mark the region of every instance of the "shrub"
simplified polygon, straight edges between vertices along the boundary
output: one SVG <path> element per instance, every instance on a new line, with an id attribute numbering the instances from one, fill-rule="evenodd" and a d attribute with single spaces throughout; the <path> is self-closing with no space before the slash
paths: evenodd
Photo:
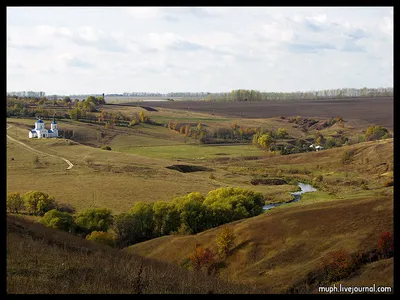
<path id="1" fill-rule="evenodd" d="M 276 132 L 276 137 L 279 138 L 284 138 L 288 136 L 288 133 L 286 129 L 284 128 L 279 128 Z"/>
<path id="2" fill-rule="evenodd" d="M 133 118 L 129 124 L 130 127 L 132 127 L 138 124 L 139 124 L 139 120 L 135 118 Z"/>
<path id="3" fill-rule="evenodd" d="M 384 187 L 390 187 L 394 185 L 394 182 L 392 178 L 391 180 L 389 180 L 384 183 Z"/>
<path id="4" fill-rule="evenodd" d="M 393 237 L 391 233 L 387 232 L 383 232 L 380 237 L 378 241 L 378 244 L 377 249 L 382 258 L 388 258 L 392 256 L 393 256 Z"/>
<path id="5" fill-rule="evenodd" d="M 315 177 L 314 180 L 314 181 L 321 182 L 323 181 L 323 176 L 321 175 L 319 175 Z"/>
<path id="6" fill-rule="evenodd" d="M 48 227 L 65 231 L 70 232 L 72 232 L 74 228 L 74 224 L 72 215 L 70 213 L 64 212 L 59 211 L 55 209 L 52 209 L 44 214 L 40 221 L 43 224 Z"/>
<path id="7" fill-rule="evenodd" d="M 361 189 L 365 190 L 369 190 L 369 188 L 367 184 L 366 183 L 362 183 L 360 186 Z"/>
<path id="8" fill-rule="evenodd" d="M 182 223 L 179 227 L 177 231 L 173 231 L 173 234 L 180 235 L 188 235 L 192 233 L 192 231 L 189 226 L 188 226 L 184 223 Z"/>
<path id="9" fill-rule="evenodd" d="M 10 212 L 13 212 L 18 213 L 25 208 L 24 203 L 24 201 L 20 195 L 20 193 L 16 193 L 9 193 L 7 199 L 7 210 L 8 208 Z"/>
<path id="10" fill-rule="evenodd" d="M 31 214 L 43 216 L 46 212 L 56 208 L 57 204 L 54 198 L 45 193 L 37 191 L 29 191 L 31 192 L 27 192 L 24 196 L 24 201 L 25 205 L 29 212 Z"/>
<path id="11" fill-rule="evenodd" d="M 101 244 L 106 245 L 111 247 L 115 247 L 116 245 L 116 240 L 115 235 L 111 234 L 113 233 L 98 231 L 93 231 L 88 235 L 86 236 L 86 240 L 92 241 Z"/>
<path id="12" fill-rule="evenodd" d="M 365 142 L 367 138 L 366 137 L 365 135 L 360 135 L 358 138 L 358 143 Z"/>
<path id="13" fill-rule="evenodd" d="M 352 257 L 348 251 L 341 249 L 343 250 L 339 250 L 330 252 L 320 260 L 319 269 L 324 273 L 325 279 L 329 282 L 336 281 L 344 278 L 348 276 L 353 270 L 354 266 Z"/>
<path id="14" fill-rule="evenodd" d="M 40 161 L 38 156 L 36 156 L 33 158 L 33 162 L 36 167 L 38 167 L 40 165 Z"/>
<path id="15" fill-rule="evenodd" d="M 56 209 L 61 212 L 66 212 L 72 214 L 76 212 L 76 210 L 71 204 L 67 203 L 60 203 L 62 204 L 58 204 Z"/>
<path id="16" fill-rule="evenodd" d="M 84 160 L 87 165 L 92 165 L 93 163 L 93 159 L 91 157 L 87 156 L 84 158 Z"/>
<path id="17" fill-rule="evenodd" d="M 101 148 L 101 149 L 110 151 L 111 149 L 111 147 L 107 145 L 103 145 Z"/>
<path id="18" fill-rule="evenodd" d="M 210 173 L 209 178 L 211 179 L 215 179 L 215 175 L 212 173 Z"/>
<path id="19" fill-rule="evenodd" d="M 348 150 L 350 151 L 345 151 L 342 156 L 341 161 L 342 164 L 349 164 L 352 160 L 354 156 L 354 150 Z"/>
<path id="20" fill-rule="evenodd" d="M 221 233 L 217 236 L 216 241 L 219 255 L 223 258 L 226 258 L 230 253 L 230 249 L 234 242 L 235 238 L 235 236 L 232 228 L 230 227 L 226 227 L 222 229 Z"/>
<path id="21" fill-rule="evenodd" d="M 208 248 L 204 248 L 196 244 L 196 248 L 193 253 L 191 253 L 189 257 L 190 261 L 190 263 L 193 269 L 198 271 L 203 270 L 201 269 L 206 270 L 208 274 L 211 274 L 215 269 L 215 253 L 214 253 Z"/>

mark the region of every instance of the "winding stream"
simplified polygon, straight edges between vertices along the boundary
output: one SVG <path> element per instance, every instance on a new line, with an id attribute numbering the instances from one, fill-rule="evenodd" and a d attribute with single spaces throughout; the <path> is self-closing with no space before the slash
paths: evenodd
<path id="1" fill-rule="evenodd" d="M 294 192 L 290 193 L 290 194 L 294 196 L 294 199 L 288 202 L 281 202 L 277 203 L 267 204 L 263 207 L 264 210 L 268 210 L 274 207 L 280 206 L 281 205 L 299 201 L 301 199 L 301 195 L 304 193 L 317 191 L 317 189 L 308 184 L 304 183 L 298 183 L 298 185 L 301 189 L 301 191 Z"/>

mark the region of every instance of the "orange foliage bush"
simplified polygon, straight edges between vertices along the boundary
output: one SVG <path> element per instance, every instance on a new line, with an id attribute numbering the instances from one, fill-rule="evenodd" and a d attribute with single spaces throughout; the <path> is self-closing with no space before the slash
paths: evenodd
<path id="1" fill-rule="evenodd" d="M 189 257 L 192 268 L 199 271 L 200 270 L 205 269 L 209 275 L 210 274 L 215 270 L 215 253 L 213 253 L 210 249 L 201 247 L 202 246 L 196 245 L 196 249 L 195 250 Z"/>
<path id="2" fill-rule="evenodd" d="M 378 244 L 377 249 L 382 258 L 388 258 L 392 256 L 393 254 L 393 237 L 391 233 L 387 232 L 383 232 L 380 237 L 378 241 Z"/>
<path id="3" fill-rule="evenodd" d="M 352 271 L 354 266 L 353 259 L 349 252 L 343 249 L 335 251 L 330 252 L 322 258 L 319 266 L 320 270 L 325 271 L 325 277 L 329 282 L 334 281 L 347 277 Z"/>

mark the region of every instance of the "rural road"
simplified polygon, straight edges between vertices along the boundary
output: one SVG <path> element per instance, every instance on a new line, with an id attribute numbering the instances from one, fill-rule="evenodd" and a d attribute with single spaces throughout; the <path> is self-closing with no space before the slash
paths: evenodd
<path id="1" fill-rule="evenodd" d="M 11 137 L 7 134 L 7 138 L 8 138 L 13 141 L 23 146 L 36 153 L 46 156 L 50 156 L 62 159 L 63 160 L 68 164 L 68 166 L 67 170 L 72 169 L 73 165 L 70 161 L 62 157 L 54 155 L 48 154 L 33 148 Z M 8 129 L 12 127 L 12 125 L 8 125 L 7 129 Z"/>

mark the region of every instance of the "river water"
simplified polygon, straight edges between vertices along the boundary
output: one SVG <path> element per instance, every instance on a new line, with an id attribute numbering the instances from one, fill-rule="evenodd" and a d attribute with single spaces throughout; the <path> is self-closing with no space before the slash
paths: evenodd
<path id="1" fill-rule="evenodd" d="M 317 189 L 308 184 L 304 183 L 298 183 L 298 185 L 301 189 L 301 191 L 294 192 L 290 193 L 290 194 L 294 196 L 294 199 L 292 201 L 288 202 L 282 202 L 270 204 L 266 204 L 263 208 L 264 210 L 268 210 L 274 207 L 276 207 L 285 204 L 299 201 L 301 199 L 301 195 L 304 193 L 317 191 Z"/>

